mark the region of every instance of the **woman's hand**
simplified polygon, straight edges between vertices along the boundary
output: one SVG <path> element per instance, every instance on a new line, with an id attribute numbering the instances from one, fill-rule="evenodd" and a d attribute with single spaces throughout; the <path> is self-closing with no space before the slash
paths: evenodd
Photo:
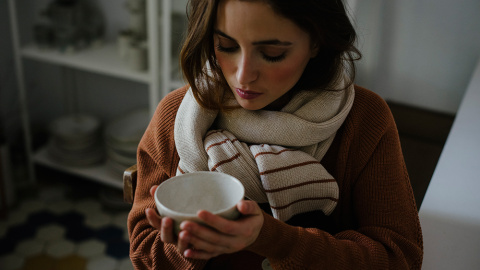
<path id="1" fill-rule="evenodd" d="M 167 243 L 176 244 L 177 248 L 180 253 L 184 253 L 187 248 L 189 244 L 186 240 L 179 239 L 174 235 L 173 228 L 174 224 L 172 219 L 168 217 L 160 217 L 155 209 L 147 208 L 145 211 L 147 219 L 152 227 L 156 228 L 156 229 L 160 230 L 161 238 L 162 242 Z M 154 194 L 158 186 L 156 185 L 150 189 L 150 193 L 153 198 Z"/>
<path id="2" fill-rule="evenodd" d="M 209 259 L 225 253 L 233 253 L 241 250 L 252 244 L 257 238 L 263 225 L 264 220 L 262 212 L 260 208 L 256 202 L 243 200 L 236 205 L 241 215 L 239 219 L 234 221 L 225 219 L 206 211 L 200 211 L 196 214 L 204 223 L 210 227 L 203 226 L 191 221 L 185 221 L 180 224 L 181 231 L 178 238 L 178 243 L 179 251 L 182 250 L 185 257 L 197 259 Z"/>
<path id="3" fill-rule="evenodd" d="M 203 226 L 195 222 L 189 221 L 182 222 L 180 226 L 181 230 L 177 238 L 173 231 L 174 224 L 172 218 L 159 216 L 155 209 L 149 208 L 145 210 L 146 216 L 151 226 L 159 230 L 162 242 L 169 243 L 177 245 L 178 251 L 188 258 L 203 259 L 209 259 L 225 253 L 233 253 L 241 250 L 250 245 L 257 239 L 264 222 L 262 211 L 256 202 L 243 200 L 237 204 L 237 208 L 241 214 L 240 218 L 234 221 L 228 220 L 207 211 L 199 211 L 197 215 L 204 223 L 210 227 Z M 155 185 L 150 189 L 150 193 L 153 198 L 157 186 Z"/>

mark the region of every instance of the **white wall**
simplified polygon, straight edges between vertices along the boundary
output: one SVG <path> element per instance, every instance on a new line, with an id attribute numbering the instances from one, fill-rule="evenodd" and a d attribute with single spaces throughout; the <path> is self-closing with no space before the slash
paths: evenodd
<path id="1" fill-rule="evenodd" d="M 355 15 L 358 31 L 360 35 L 360 47 L 364 53 L 364 57 L 359 66 L 359 72 L 358 83 L 367 87 L 380 94 L 385 99 L 427 109 L 454 114 L 457 110 L 477 60 L 480 55 L 480 0 L 401 0 L 389 1 L 375 0 L 363 0 L 357 6 Z"/>

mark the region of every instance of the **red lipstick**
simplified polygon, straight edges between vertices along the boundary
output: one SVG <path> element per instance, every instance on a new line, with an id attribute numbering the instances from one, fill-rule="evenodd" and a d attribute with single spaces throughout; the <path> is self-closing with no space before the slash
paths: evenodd
<path id="1" fill-rule="evenodd" d="M 261 93 L 256 92 L 252 91 L 244 90 L 237 88 L 236 87 L 236 92 L 241 98 L 246 99 L 253 99 L 261 95 L 263 94 Z"/>

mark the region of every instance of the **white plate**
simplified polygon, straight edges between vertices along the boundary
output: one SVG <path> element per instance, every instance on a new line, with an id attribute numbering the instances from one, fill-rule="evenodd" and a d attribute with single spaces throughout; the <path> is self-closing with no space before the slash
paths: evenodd
<path id="1" fill-rule="evenodd" d="M 111 159 L 120 164 L 124 165 L 128 167 L 132 165 L 136 164 L 136 156 L 128 156 L 122 155 L 108 148 L 107 149 L 106 154 L 107 152 L 107 158 Z"/>
<path id="2" fill-rule="evenodd" d="M 50 131 L 52 135 L 62 139 L 67 142 L 75 142 L 80 141 L 89 140 L 93 137 L 98 136 L 99 131 L 101 127 L 101 123 L 99 119 L 89 115 L 79 114 L 73 115 L 66 115 L 56 119 L 50 124 Z"/>
<path id="3" fill-rule="evenodd" d="M 94 147 L 80 151 L 70 152 L 72 151 L 66 151 L 58 147 L 51 141 L 47 147 L 50 157 L 54 159 L 58 162 L 70 166 L 81 167 L 95 165 L 100 163 L 104 160 L 105 156 L 103 147 L 99 143 L 98 147 Z"/>
<path id="4" fill-rule="evenodd" d="M 146 129 L 150 121 L 150 117 L 148 109 L 140 109 L 127 114 L 112 121 L 107 124 L 105 131 L 106 140 L 113 144 L 128 144 L 126 145 L 134 144 L 138 144 Z"/>
<path id="5" fill-rule="evenodd" d="M 131 166 L 126 166 L 122 164 L 120 164 L 111 159 L 107 159 L 106 164 L 108 168 L 117 175 L 123 175 L 124 171 Z"/>

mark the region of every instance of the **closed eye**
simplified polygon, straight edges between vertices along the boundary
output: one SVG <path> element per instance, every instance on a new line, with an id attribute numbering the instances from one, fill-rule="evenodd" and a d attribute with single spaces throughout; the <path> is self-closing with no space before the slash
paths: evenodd
<path id="1" fill-rule="evenodd" d="M 232 46 L 228 47 L 222 46 L 219 44 L 217 46 L 216 44 L 216 49 L 221 52 L 230 53 L 232 53 L 238 50 L 240 48 L 237 46 Z"/>
<path id="2" fill-rule="evenodd" d="M 262 53 L 262 56 L 266 61 L 271 62 L 279 62 L 286 58 L 286 53 L 281 54 L 277 56 L 270 56 L 264 53 Z"/>

